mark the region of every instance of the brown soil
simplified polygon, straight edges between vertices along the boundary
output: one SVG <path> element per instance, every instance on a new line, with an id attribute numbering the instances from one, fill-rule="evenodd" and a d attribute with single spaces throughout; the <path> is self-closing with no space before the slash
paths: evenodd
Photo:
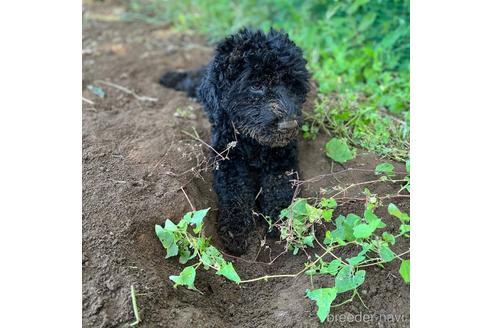
<path id="1" fill-rule="evenodd" d="M 83 96 L 95 104 L 83 103 L 83 327 L 128 327 L 134 318 L 130 297 L 130 285 L 135 285 L 142 321 L 139 327 L 320 327 L 314 304 L 303 296 L 311 284 L 306 275 L 296 279 L 280 279 L 238 286 L 210 272 L 199 271 L 196 285 L 205 295 L 181 288 L 174 289 L 168 277 L 181 271 L 182 267 L 176 260 L 164 260 L 165 253 L 154 233 L 154 225 L 168 218 L 179 219 L 190 207 L 181 188 L 185 191 L 196 208 L 212 207 L 205 230 L 221 248 L 214 232 L 217 209 L 216 199 L 211 187 L 211 169 L 196 172 L 208 152 L 205 147 L 182 132 L 196 130 L 206 142 L 209 137 L 209 125 L 198 104 L 181 93 L 166 89 L 157 84 L 158 76 L 168 69 L 199 67 L 209 61 L 211 50 L 202 39 L 191 35 L 175 33 L 172 29 L 137 23 L 126 23 L 115 20 L 114 8 L 95 6 L 86 7 L 83 32 Z M 366 281 L 360 290 L 367 309 L 358 300 L 332 310 L 333 315 L 350 314 L 404 315 L 405 323 L 383 320 L 368 322 L 340 322 L 328 324 L 337 327 L 409 327 L 409 286 L 403 283 L 398 272 L 399 261 L 395 261 L 384 269 L 372 267 L 367 270 Z M 253 260 L 259 251 L 258 261 L 268 261 L 281 251 L 281 246 L 267 240 L 269 248 L 260 248 L 260 237 L 258 233 L 248 253 L 240 259 L 231 259 L 243 279 L 278 273 L 294 273 L 302 268 L 307 255 L 284 255 L 271 265 L 246 262 Z M 300 176 L 305 179 L 331 172 L 331 163 L 321 151 L 328 136 L 321 135 L 313 142 L 300 141 Z M 323 187 L 328 190 L 334 186 L 374 179 L 373 173 L 354 171 L 338 175 L 339 181 L 329 177 L 303 186 L 302 195 L 315 197 Z M 346 167 L 373 169 L 380 161 L 375 155 L 359 152 L 356 159 L 348 163 Z M 362 214 L 365 201 L 350 201 L 341 206 L 339 212 Z M 97 80 L 109 81 L 128 88 L 138 95 L 159 98 L 156 102 L 148 101 L 101 83 Z M 370 187 L 377 194 L 395 193 L 399 186 L 379 183 Z M 88 90 L 88 85 L 98 85 L 107 95 L 100 99 Z M 398 224 L 381 209 L 379 213 L 394 231 L 398 231 Z M 326 277 L 314 280 L 315 286 L 330 287 L 334 282 Z M 410 209 L 408 199 L 394 199 L 395 203 L 406 212 Z M 186 109 L 185 118 L 176 116 L 177 108 Z M 396 247 L 395 252 L 407 250 L 407 244 Z M 350 195 L 360 195 L 360 189 L 354 188 Z M 403 165 L 395 164 L 398 171 L 404 171 Z M 333 170 L 344 169 L 338 165 L 334 165 Z"/>

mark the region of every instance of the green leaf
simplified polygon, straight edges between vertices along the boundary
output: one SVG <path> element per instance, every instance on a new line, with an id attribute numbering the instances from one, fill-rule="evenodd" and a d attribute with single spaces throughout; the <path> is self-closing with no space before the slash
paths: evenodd
<path id="1" fill-rule="evenodd" d="M 323 241 L 324 244 L 327 245 L 331 244 L 331 243 L 334 239 L 331 232 L 328 229 L 325 233 L 325 237 Z"/>
<path id="2" fill-rule="evenodd" d="M 169 231 L 174 232 L 178 231 L 178 227 L 170 220 L 168 218 L 165 222 L 165 226 L 164 229 Z"/>
<path id="3" fill-rule="evenodd" d="M 195 268 L 193 266 L 189 266 L 185 268 L 184 268 L 180 275 L 178 276 L 173 275 L 168 278 L 175 283 L 174 287 L 181 285 L 185 285 L 186 286 L 190 289 L 196 289 L 194 285 L 195 278 L 196 274 Z"/>
<path id="4" fill-rule="evenodd" d="M 286 218 L 293 219 L 297 217 L 301 217 L 306 216 L 308 212 L 307 208 L 306 208 L 308 204 L 306 199 L 299 198 L 294 201 L 288 208 L 281 210 L 279 217 L 282 218 Z"/>
<path id="5" fill-rule="evenodd" d="M 354 236 L 357 238 L 367 238 L 373 233 L 375 229 L 371 228 L 372 227 L 368 224 L 360 224 L 354 228 Z"/>
<path id="6" fill-rule="evenodd" d="M 394 253 L 389 247 L 386 243 L 382 243 L 380 246 L 379 250 L 379 254 L 384 263 L 392 261 L 395 257 L 395 255 Z"/>
<path id="7" fill-rule="evenodd" d="M 345 239 L 345 230 L 344 223 L 346 218 L 342 215 L 339 215 L 335 221 L 335 223 L 337 228 L 331 232 L 327 230 L 325 233 L 325 238 L 323 242 L 324 244 L 329 245 L 334 242 L 336 241 L 340 243 L 344 241 Z"/>
<path id="8" fill-rule="evenodd" d="M 395 175 L 394 171 L 394 167 L 392 164 L 388 163 L 381 163 L 383 164 L 378 164 L 375 169 L 375 174 L 385 174 L 390 177 Z"/>
<path id="9" fill-rule="evenodd" d="M 380 219 L 376 219 L 367 224 L 360 224 L 354 227 L 354 237 L 359 238 L 369 238 L 372 234 L 377 228 L 380 225 L 381 221 Z"/>
<path id="10" fill-rule="evenodd" d="M 401 224 L 399 230 L 400 228 L 400 232 L 401 234 L 405 234 L 409 232 L 410 232 L 410 225 L 406 224 Z"/>
<path id="11" fill-rule="evenodd" d="M 106 94 L 104 90 L 100 87 L 92 85 L 88 85 L 88 87 L 87 88 L 95 95 L 100 98 L 104 98 Z"/>
<path id="12" fill-rule="evenodd" d="M 402 223 L 410 221 L 410 217 L 405 213 L 400 211 L 396 205 L 392 203 L 391 202 L 388 206 L 388 213 L 398 218 Z"/>
<path id="13" fill-rule="evenodd" d="M 402 187 L 410 193 L 410 178 L 411 177 L 407 176 L 405 178 L 406 184 Z"/>
<path id="14" fill-rule="evenodd" d="M 325 199 L 327 198 L 322 198 L 320 202 L 320 205 L 325 208 L 329 208 L 332 209 L 336 208 L 337 204 L 336 200 L 333 198 Z"/>
<path id="15" fill-rule="evenodd" d="M 318 308 L 317 315 L 321 322 L 324 322 L 328 316 L 330 312 L 330 308 L 333 301 L 337 297 L 337 292 L 336 288 L 320 288 L 312 291 L 308 289 L 306 291 L 306 296 L 311 300 L 316 302 Z"/>
<path id="16" fill-rule="evenodd" d="M 334 259 L 326 266 L 327 265 L 323 265 L 320 269 L 320 272 L 321 274 L 325 274 L 336 275 L 339 269 L 343 266 L 340 260 L 336 259 Z"/>
<path id="17" fill-rule="evenodd" d="M 365 14 L 362 19 L 358 27 L 358 29 L 360 32 L 364 31 L 373 24 L 377 16 L 376 13 L 372 12 L 368 12 L 370 13 Z"/>
<path id="18" fill-rule="evenodd" d="M 217 272 L 218 275 L 221 275 L 234 282 L 239 283 L 241 280 L 239 276 L 236 272 L 231 262 L 226 262 L 225 264 L 221 265 L 218 271 Z"/>
<path id="19" fill-rule="evenodd" d="M 185 226 L 191 222 L 193 212 L 188 212 L 183 216 L 182 220 L 178 223 L 178 226 L 184 227 Z"/>
<path id="20" fill-rule="evenodd" d="M 173 234 L 166 230 L 162 228 L 163 227 L 159 225 L 155 225 L 155 232 L 156 234 L 160 240 L 164 248 L 169 248 L 174 241 Z"/>
<path id="21" fill-rule="evenodd" d="M 369 2 L 369 0 L 355 0 L 351 5 L 351 6 L 346 9 L 346 12 L 350 15 L 356 12 L 359 7 Z"/>
<path id="22" fill-rule="evenodd" d="M 308 204 L 306 199 L 304 199 L 300 198 L 302 199 L 297 199 L 292 206 L 292 209 L 295 214 L 302 215 L 307 215 L 307 211 L 306 207 Z"/>
<path id="23" fill-rule="evenodd" d="M 219 250 L 213 246 L 208 246 L 206 250 L 206 253 L 210 255 L 212 257 L 220 257 L 222 256 Z"/>
<path id="24" fill-rule="evenodd" d="M 396 241 L 394 235 L 392 235 L 392 234 L 385 231 L 386 232 L 383 232 L 382 236 L 383 240 L 384 240 L 391 244 L 392 245 L 394 245 Z"/>
<path id="25" fill-rule="evenodd" d="M 206 208 L 208 209 L 204 209 L 193 212 L 191 220 L 191 224 L 195 225 L 196 226 L 202 225 L 203 220 L 210 208 Z"/>
<path id="26" fill-rule="evenodd" d="M 354 158 L 354 155 L 345 141 L 337 138 L 332 138 L 325 146 L 325 151 L 326 155 L 335 161 L 340 163 L 344 163 Z"/>
<path id="27" fill-rule="evenodd" d="M 323 212 L 322 210 L 312 206 L 308 204 L 305 205 L 307 216 L 310 222 L 312 223 L 319 219 L 322 216 Z"/>
<path id="28" fill-rule="evenodd" d="M 208 270 L 210 266 L 214 265 L 213 264 L 212 260 L 208 254 L 207 253 L 203 253 L 202 255 L 201 253 L 201 262 L 203 263 L 205 270 Z"/>
<path id="29" fill-rule="evenodd" d="M 387 225 L 373 213 L 372 209 L 368 208 L 366 208 L 364 212 L 364 217 L 368 223 L 371 223 L 376 220 L 380 220 L 380 222 L 377 227 L 378 228 L 385 228 L 386 226 Z"/>
<path id="30" fill-rule="evenodd" d="M 317 272 L 315 268 L 313 268 L 315 267 L 311 268 L 305 271 L 304 273 L 309 276 L 311 276 L 315 274 L 317 273 L 315 272 Z"/>
<path id="31" fill-rule="evenodd" d="M 322 215 L 324 220 L 328 222 L 331 221 L 334 210 L 332 209 L 326 209 L 322 211 Z"/>
<path id="32" fill-rule="evenodd" d="M 361 221 L 361 217 L 358 216 L 358 215 L 351 213 L 346 216 L 346 218 L 344 224 L 347 227 L 352 227 L 352 228 L 356 225 Z"/>
<path id="33" fill-rule="evenodd" d="M 344 231 L 344 240 L 349 241 L 351 241 L 355 240 L 354 231 L 354 227 L 360 223 L 361 219 L 360 217 L 354 214 L 350 213 L 351 214 L 348 214 L 343 223 Z"/>
<path id="34" fill-rule="evenodd" d="M 314 239 L 314 236 L 312 235 L 310 235 L 303 238 L 303 244 L 306 245 L 311 246 L 309 247 L 314 247 L 313 243 Z"/>
<path id="35" fill-rule="evenodd" d="M 399 272 L 406 284 L 410 282 L 410 260 L 403 260 L 401 263 L 400 267 Z"/>
<path id="36" fill-rule="evenodd" d="M 166 249 L 166 259 L 174 256 L 178 255 L 179 249 L 176 243 L 173 240 L 173 242 L 170 246 L 170 247 Z"/>
<path id="37" fill-rule="evenodd" d="M 353 266 L 347 265 L 342 268 L 338 273 L 335 279 L 335 287 L 338 293 L 341 293 L 352 290 L 360 286 L 364 282 L 365 278 L 365 270 L 359 270 L 353 274 Z"/>
<path id="38" fill-rule="evenodd" d="M 368 251 L 372 250 L 373 247 L 371 243 L 362 243 L 361 246 L 362 246 L 362 250 L 359 252 L 357 256 L 365 255 Z"/>
<path id="39" fill-rule="evenodd" d="M 406 171 L 409 175 L 410 173 L 410 160 L 406 160 L 405 167 L 406 167 Z"/>
<path id="40" fill-rule="evenodd" d="M 208 246 L 205 251 L 204 250 L 201 254 L 201 260 L 205 267 L 205 269 L 207 269 L 212 266 L 217 268 L 225 264 L 225 260 L 223 258 L 221 253 L 213 246 Z"/>
<path id="41" fill-rule="evenodd" d="M 195 250 L 198 251 L 203 252 L 207 251 L 210 247 L 214 247 L 209 245 L 207 239 L 203 236 L 196 238 L 196 246 Z"/>
<path id="42" fill-rule="evenodd" d="M 359 256 L 353 257 L 346 259 L 347 263 L 348 263 L 353 266 L 355 266 L 360 263 L 365 259 L 365 256 L 361 255 L 357 255 Z"/>
<path id="43" fill-rule="evenodd" d="M 189 249 L 187 248 L 181 252 L 180 255 L 179 259 L 179 263 L 184 264 L 186 264 L 190 258 L 191 253 Z"/>

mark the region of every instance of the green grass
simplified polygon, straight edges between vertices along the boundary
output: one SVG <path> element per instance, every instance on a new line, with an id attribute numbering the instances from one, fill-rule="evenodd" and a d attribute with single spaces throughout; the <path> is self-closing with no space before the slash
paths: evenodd
<path id="1" fill-rule="evenodd" d="M 306 113 L 307 122 L 303 128 L 305 138 L 315 138 L 320 130 L 324 130 L 334 136 L 345 139 L 354 145 L 377 153 L 381 156 L 403 161 L 408 158 L 409 144 L 409 0 L 357 0 L 323 1 L 319 0 L 293 1 L 275 0 L 257 1 L 249 0 L 235 1 L 213 0 L 155 0 L 141 1 L 129 0 L 125 19 L 140 19 L 157 24 L 170 21 L 176 29 L 204 34 L 212 43 L 244 26 L 258 27 L 267 31 L 271 26 L 284 29 L 303 50 L 313 77 L 318 84 L 318 98 L 313 113 Z"/>

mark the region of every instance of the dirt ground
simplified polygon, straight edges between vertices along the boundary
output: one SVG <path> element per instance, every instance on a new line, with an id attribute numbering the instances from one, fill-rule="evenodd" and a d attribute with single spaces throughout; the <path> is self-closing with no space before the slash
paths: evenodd
<path id="1" fill-rule="evenodd" d="M 211 169 L 204 170 L 201 164 L 208 155 L 206 147 L 182 132 L 195 130 L 203 140 L 209 141 L 209 125 L 198 104 L 181 93 L 161 87 L 157 82 L 160 74 L 171 69 L 200 67 L 209 60 L 212 50 L 202 39 L 194 35 L 176 33 L 171 28 L 119 21 L 114 8 L 97 4 L 84 7 L 83 46 L 83 97 L 89 101 L 83 101 L 83 300 L 83 327 L 128 327 L 134 318 L 130 296 L 130 285 L 135 285 L 142 321 L 138 327 L 375 327 L 408 327 L 410 318 L 409 305 L 409 286 L 404 283 L 398 273 L 399 261 L 394 261 L 384 269 L 372 267 L 367 270 L 366 281 L 360 290 L 367 309 L 358 300 L 332 310 L 333 315 L 346 315 L 347 319 L 322 325 L 317 321 L 315 304 L 305 297 L 305 290 L 311 286 L 308 277 L 281 279 L 238 286 L 210 272 L 198 271 L 196 285 L 204 295 L 182 288 L 174 289 L 168 277 L 181 271 L 182 267 L 177 260 L 164 260 L 165 252 L 154 233 L 154 225 L 170 218 L 175 220 L 191 209 L 183 190 L 197 209 L 211 207 L 205 230 L 217 246 L 222 247 L 215 234 L 217 203 L 211 187 Z M 284 255 L 271 265 L 252 262 L 259 251 L 257 261 L 268 261 L 283 249 L 272 240 L 267 241 L 268 248 L 261 248 L 259 233 L 245 256 L 232 260 L 241 278 L 247 279 L 269 274 L 299 272 L 306 260 L 306 254 Z M 321 150 L 329 137 L 323 134 L 311 143 L 300 139 L 300 176 L 305 179 L 344 169 L 338 165 L 331 166 L 331 162 Z M 338 175 L 338 181 L 329 176 L 303 186 L 302 196 L 314 196 L 335 186 L 371 180 L 375 176 L 370 172 L 351 171 Z M 359 152 L 356 159 L 348 163 L 345 167 L 373 169 L 380 161 L 374 154 Z M 349 201 L 340 206 L 338 212 L 363 214 L 364 201 Z M 382 194 L 398 191 L 399 185 L 379 184 L 371 187 L 371 191 Z M 379 213 L 394 231 L 398 231 L 398 223 L 381 208 Z M 330 287 L 334 282 L 326 277 L 314 280 L 315 286 Z M 361 314 L 380 315 L 379 320 L 361 322 L 356 317 Z M 393 200 L 402 210 L 409 211 L 409 200 L 401 198 Z M 106 94 L 102 99 L 89 90 L 91 86 L 99 86 Z M 394 322 L 389 315 L 403 315 L 405 322 Z M 410 245 L 400 244 L 394 252 L 404 251 Z M 350 196 L 360 195 L 361 190 L 354 188 Z M 404 166 L 395 163 L 396 171 L 404 171 Z M 350 315 L 356 316 L 349 322 Z"/>

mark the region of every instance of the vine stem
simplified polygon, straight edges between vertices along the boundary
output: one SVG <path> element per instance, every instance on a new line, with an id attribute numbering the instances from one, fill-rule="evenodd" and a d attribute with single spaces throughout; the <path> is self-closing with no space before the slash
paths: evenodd
<path id="1" fill-rule="evenodd" d="M 357 268 L 361 268 L 368 267 L 385 263 L 387 263 L 381 260 L 380 261 L 373 263 L 366 264 L 357 266 Z M 400 254 L 394 256 L 402 260 L 401 257 L 402 256 L 410 252 L 410 250 L 408 250 Z"/>
<path id="2" fill-rule="evenodd" d="M 330 308 L 335 308 L 351 302 L 352 302 L 356 294 L 356 289 L 354 289 L 354 291 L 351 297 L 348 299 L 340 303 L 333 305 L 330 306 Z"/>
<path id="3" fill-rule="evenodd" d="M 333 254 L 332 251 L 333 250 L 341 246 L 342 245 L 337 245 L 327 248 L 325 248 L 325 252 L 314 261 L 310 263 L 305 268 L 298 272 L 294 274 L 289 274 L 271 275 L 267 275 L 251 279 L 245 280 L 240 281 L 239 284 L 254 282 L 258 281 L 271 279 L 276 278 L 295 278 L 297 277 L 306 271 L 310 268 L 311 268 L 324 257 L 329 254 Z M 353 242 L 351 242 L 346 244 L 346 245 L 351 243 Z"/>
<path id="4" fill-rule="evenodd" d="M 289 274 L 271 275 L 267 275 L 260 277 L 252 279 L 246 280 L 241 280 L 239 283 L 239 284 L 248 283 L 275 278 L 294 278 L 298 276 L 300 274 L 306 270 L 304 270 L 296 274 Z"/>
<path id="5" fill-rule="evenodd" d="M 330 173 L 316 176 L 310 178 L 305 180 L 293 180 L 295 183 L 301 185 L 307 183 L 311 183 L 316 182 L 324 178 L 333 177 L 334 177 L 339 174 L 351 172 L 355 171 L 360 172 L 366 172 L 370 173 L 370 172 L 374 173 L 374 170 L 365 169 L 353 168 L 347 168 L 342 170 L 333 172 L 332 169 Z M 395 171 L 394 173 L 398 175 L 405 175 L 406 173 L 407 172 L 403 172 Z M 399 181 L 397 180 L 393 180 L 391 179 L 387 181 L 394 182 Z M 376 182 L 380 182 L 382 180 L 375 180 Z M 406 180 L 402 179 L 402 183 Z M 373 182 L 375 181 L 370 181 Z"/>
<path id="6" fill-rule="evenodd" d="M 358 186 L 366 185 L 381 182 L 386 182 L 379 179 L 375 180 L 374 180 L 351 184 L 345 188 L 341 190 L 337 193 L 333 195 L 329 196 L 334 198 L 339 195 L 346 192 L 347 190 L 352 188 Z M 403 179 L 400 179 L 396 180 L 390 180 L 388 181 L 394 183 L 401 182 L 405 182 L 405 180 Z"/>
<path id="7" fill-rule="evenodd" d="M 308 269 L 315 265 L 317 262 L 330 253 L 333 247 L 329 249 L 328 249 L 319 257 L 318 258 L 296 274 L 291 274 L 271 275 L 266 275 L 261 277 L 245 280 L 240 281 L 239 283 L 248 283 L 257 281 L 270 279 L 275 278 L 296 278 Z"/>

